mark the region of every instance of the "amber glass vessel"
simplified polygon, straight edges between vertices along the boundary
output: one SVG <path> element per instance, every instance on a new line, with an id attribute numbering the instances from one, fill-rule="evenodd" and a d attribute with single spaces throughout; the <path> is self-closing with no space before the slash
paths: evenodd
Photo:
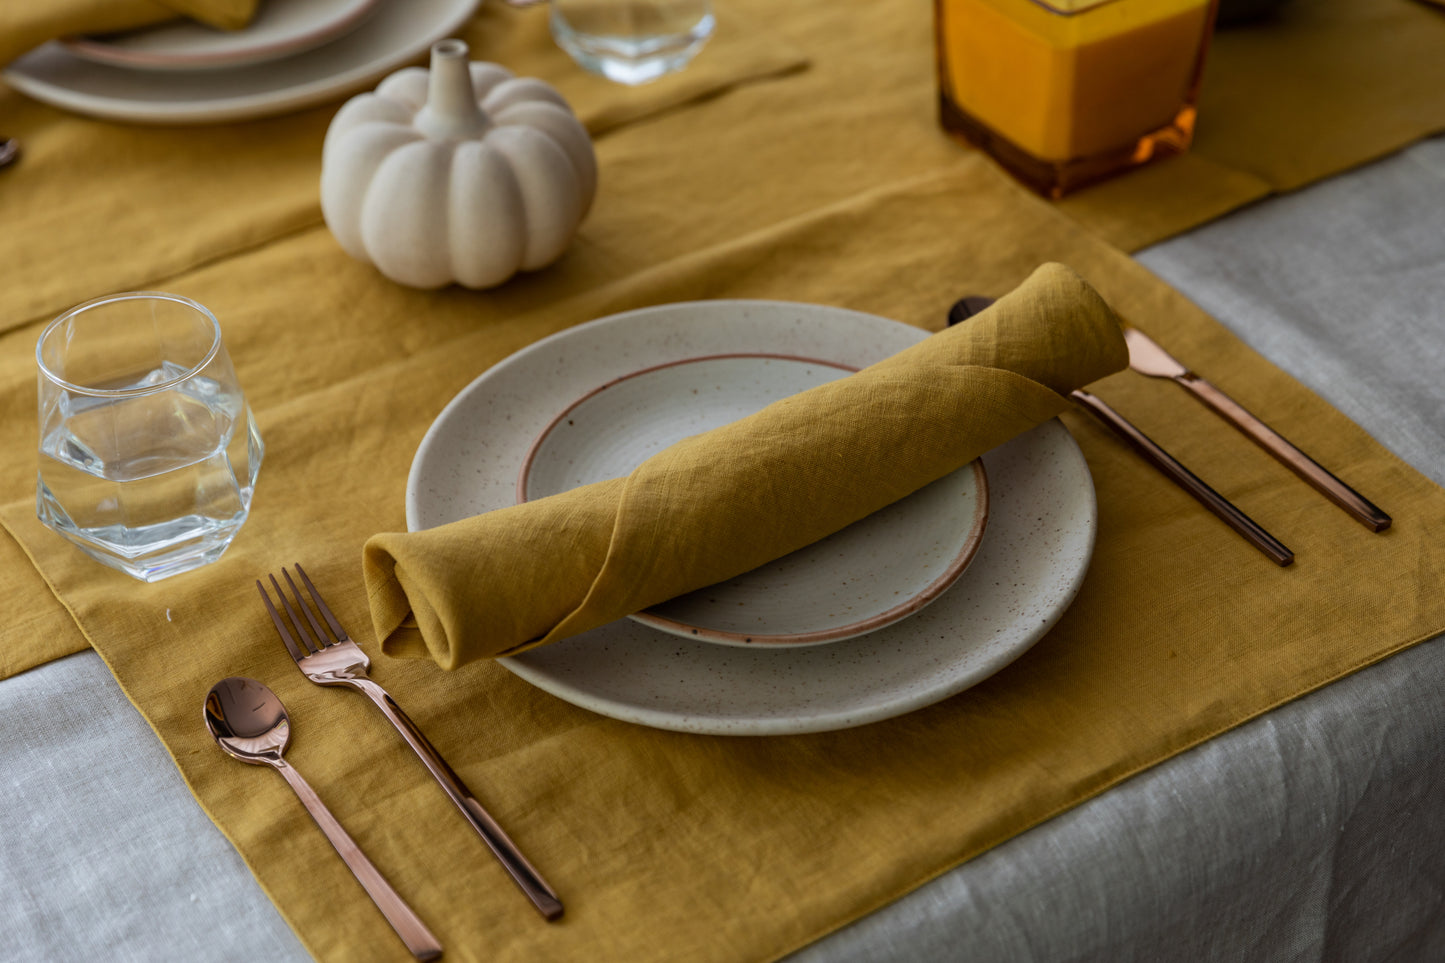
<path id="1" fill-rule="evenodd" d="M 942 126 L 953 135 L 985 150 L 1022 181 L 1046 196 L 1057 198 L 1076 188 L 1187 149 L 1193 134 L 1198 86 L 1215 14 L 1216 0 L 935 0 L 937 51 Z"/>

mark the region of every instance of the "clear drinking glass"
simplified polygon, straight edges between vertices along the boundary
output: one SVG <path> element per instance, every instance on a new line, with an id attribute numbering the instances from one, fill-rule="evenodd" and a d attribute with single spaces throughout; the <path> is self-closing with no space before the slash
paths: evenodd
<path id="1" fill-rule="evenodd" d="M 710 0 L 550 0 L 550 21 L 553 38 L 582 68 L 623 84 L 634 85 L 649 82 L 686 65 L 708 40 L 716 26 Z"/>
<path id="2" fill-rule="evenodd" d="M 246 520 L 264 447 L 224 346 L 218 321 L 205 307 L 185 297 L 157 292 L 131 292 L 94 299 L 64 313 L 47 326 L 37 342 L 40 437 L 36 512 L 43 523 L 100 561 L 148 583 L 202 566 L 220 557 Z"/>

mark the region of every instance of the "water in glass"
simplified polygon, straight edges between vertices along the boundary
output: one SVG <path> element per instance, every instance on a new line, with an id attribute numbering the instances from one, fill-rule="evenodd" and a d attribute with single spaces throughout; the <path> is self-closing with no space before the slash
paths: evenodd
<path id="1" fill-rule="evenodd" d="M 620 83 L 634 85 L 649 82 L 686 65 L 706 43 L 713 31 L 715 23 L 710 0 L 552 0 L 550 6 L 551 28 L 555 40 L 581 67 Z"/>
<path id="2" fill-rule="evenodd" d="M 102 562 L 149 582 L 204 565 L 222 555 L 246 519 L 264 448 L 213 319 L 201 306 L 174 296 L 146 294 L 119 296 L 76 309 L 50 325 L 39 344 L 41 436 L 36 508 L 41 521 Z"/>

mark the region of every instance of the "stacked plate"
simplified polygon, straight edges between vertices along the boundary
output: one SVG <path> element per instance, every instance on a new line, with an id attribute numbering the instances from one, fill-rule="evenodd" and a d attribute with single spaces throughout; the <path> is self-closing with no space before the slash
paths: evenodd
<path id="1" fill-rule="evenodd" d="M 825 731 L 868 723 L 921 708 L 981 681 L 1026 651 L 1053 625 L 1074 598 L 1092 554 L 1096 517 L 1093 484 L 1084 458 L 1068 431 L 1055 419 L 988 453 L 975 463 L 817 544 L 746 575 L 572 638 L 501 660 L 509 670 L 552 694 L 613 718 L 679 731 L 752 735 Z M 444 408 L 418 448 L 407 487 L 408 527 L 426 528 L 625 473 L 649 454 L 677 440 L 748 414 L 769 402 L 880 360 L 927 336 L 921 330 L 871 315 L 814 305 L 751 301 L 712 301 L 659 306 L 590 322 L 539 341 L 485 372 Z"/>
<path id="2" fill-rule="evenodd" d="M 389 71 L 422 55 L 432 43 L 455 32 L 472 14 L 481 0 L 262 0 L 252 23 L 245 29 L 228 33 L 184 20 L 113 35 L 69 38 L 44 45 L 14 62 L 2 75 L 9 85 L 38 100 L 72 111 L 114 120 L 169 124 L 218 123 L 278 114 L 318 104 L 368 86 Z"/>

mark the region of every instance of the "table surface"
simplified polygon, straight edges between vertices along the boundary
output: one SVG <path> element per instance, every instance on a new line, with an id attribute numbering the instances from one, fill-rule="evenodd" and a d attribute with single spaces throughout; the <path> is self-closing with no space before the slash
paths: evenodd
<path id="1" fill-rule="evenodd" d="M 1257 719 L 1147 772 L 960 867 L 879 912 L 795 954 L 798 961 L 952 959 L 965 942 L 978 959 L 1445 958 L 1445 916 L 1436 867 L 1445 853 L 1445 787 L 1430 776 L 1441 760 L 1435 735 L 1445 727 L 1445 640 L 1435 639 Z M 0 785 L 5 786 L 7 833 L 0 834 L 1 928 L 11 958 L 154 960 L 302 959 L 306 955 L 241 860 L 196 804 L 159 744 L 95 654 L 83 652 L 0 683 Z M 1445 484 L 1445 342 L 1438 319 L 1445 278 L 1445 140 L 1435 140 L 1302 191 L 1272 199 L 1140 253 L 1140 260 L 1434 481 Z"/>
<path id="2" fill-rule="evenodd" d="M 993 959 L 1445 959 L 1442 804 L 1436 735 L 1444 725 L 1445 641 L 1433 639 L 1224 733 L 1006 842 L 795 954 L 802 961 Z M 96 654 L 87 651 L 0 682 L 0 775 L 8 831 L 0 835 L 0 959 L 301 959 L 306 953 L 238 854 L 186 788 L 171 758 Z M 1436 319 L 1445 250 L 1445 140 L 1432 141 L 1289 196 L 1276 197 L 1138 254 L 1141 261 L 1431 479 L 1445 483 L 1445 393 L 1437 374 L 1445 349 Z M 1323 0 L 1295 11 L 1290 44 L 1247 33 L 1217 43 L 1204 110 L 1239 122 L 1203 128 L 1194 152 L 1057 204 L 1065 215 L 1127 249 L 1445 126 L 1429 66 L 1445 22 L 1412 0 Z M 634 220 L 593 217 L 578 255 L 607 279 L 626 248 L 605 226 L 652 224 L 632 202 L 652 186 L 625 180 L 647 131 L 705 115 L 675 108 L 692 97 L 754 139 L 784 144 L 796 118 L 787 110 L 760 124 L 737 109 L 761 101 L 730 87 L 749 78 L 785 76 L 820 106 L 819 146 L 797 162 L 827 201 L 869 186 L 869 164 L 899 176 L 964 156 L 937 131 L 928 108 L 927 4 L 911 0 L 916 17 L 898 17 L 893 7 L 801 4 L 785 24 L 750 3 L 757 25 L 740 18 L 669 88 L 567 87 L 595 134 L 647 118 L 609 142 L 609 199 L 627 198 Z M 80 225 L 126 216 L 136 173 L 170 172 L 160 213 L 215 209 L 217 186 L 194 172 L 231 169 L 230 191 L 266 209 L 246 212 L 246 238 L 279 237 L 315 220 L 314 171 L 322 114 L 260 126 L 294 143 L 266 139 L 247 155 L 243 128 L 218 128 L 214 139 L 151 131 L 137 137 L 132 163 L 100 166 L 110 190 L 83 191 L 28 176 L 67 167 L 87 152 L 59 149 L 79 125 L 57 118 L 28 159 L 65 163 L 8 173 L 19 236 L 44 250 L 42 224 L 63 210 Z M 66 302 L 69 279 L 134 287 L 136 264 L 150 259 L 157 278 L 226 256 L 236 238 L 204 218 L 186 246 L 164 227 L 148 233 L 160 248 L 117 257 L 105 231 L 56 243 L 35 262 L 13 256 L 6 315 L 31 320 Z M 502 61 L 522 51 L 563 85 L 580 75 L 546 37 L 545 19 L 487 5 L 474 49 Z M 835 102 L 844 73 L 876 52 L 884 69 L 847 74 L 907 113 L 916 138 L 900 151 L 884 123 L 860 139 L 858 105 Z M 1298 99 L 1279 97 L 1263 126 L 1237 107 L 1316 61 L 1333 65 L 1308 92 L 1339 115 L 1328 128 Z M 950 853 L 952 817 L 975 814 L 966 776 L 955 775 L 957 811 L 918 831 L 934 854 Z M 1410 579 L 1368 589 L 1422 611 L 1437 572 L 1424 561 Z M 779 212 L 716 172 L 690 181 L 694 190 L 724 188 L 763 225 Z M 781 924 L 809 919 L 802 909 L 768 902 L 752 919 Z M 1412 538 L 1428 524 L 1371 489 Z M 1180 640 L 1201 633 L 1186 611 L 1170 611 Z M 1112 459 L 1133 457 L 1117 445 L 1095 463 L 1102 491 Z M 14 134 L 38 108 L 15 97 Z M 98 625 L 126 612 L 104 595 Z M 848 302 L 831 284 L 811 297 Z M 1357 44 L 1359 30 L 1374 29 L 1380 44 Z M 51 268 L 88 262 L 100 275 Z M 258 161 L 287 159 L 290 176 Z M 853 298 L 892 287 L 869 282 Z M 10 404 L 5 424 L 29 416 Z M 202 794 L 214 814 L 227 801 Z M 1203 370 L 1224 382 L 1240 372 Z M 698 296 L 695 283 L 670 296 Z"/>

